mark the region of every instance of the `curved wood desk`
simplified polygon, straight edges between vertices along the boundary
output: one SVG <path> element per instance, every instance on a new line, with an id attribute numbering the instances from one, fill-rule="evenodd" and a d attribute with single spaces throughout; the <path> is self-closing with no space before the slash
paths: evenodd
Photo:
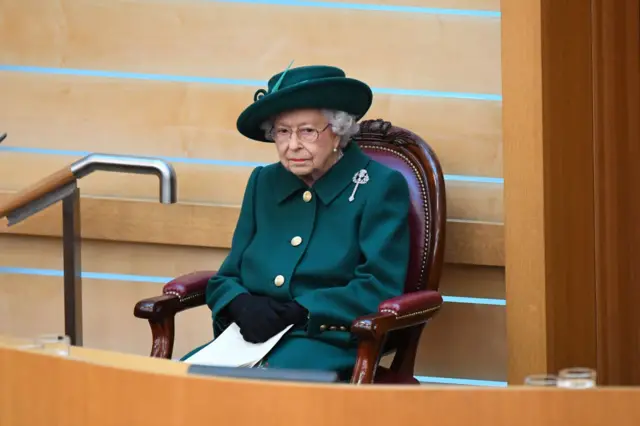
<path id="1" fill-rule="evenodd" d="M 614 388 L 583 391 L 547 390 L 519 387 L 504 389 L 445 387 L 417 387 L 333 385 L 315 385 L 188 376 L 185 364 L 159 359 L 74 347 L 69 358 L 51 356 L 35 351 L 16 349 L 20 341 L 0 338 L 0 426 L 37 425 L 41 424 L 67 426 L 210 425 L 252 425 L 271 426 L 294 425 L 404 425 L 425 424 L 436 425 L 513 426 L 542 425 L 547 426 L 640 425 L 640 388 Z"/>

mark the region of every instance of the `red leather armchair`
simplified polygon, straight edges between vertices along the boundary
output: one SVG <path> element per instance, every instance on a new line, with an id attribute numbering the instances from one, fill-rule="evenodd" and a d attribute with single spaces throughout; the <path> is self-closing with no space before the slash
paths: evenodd
<path id="1" fill-rule="evenodd" d="M 361 121 L 361 132 L 354 138 L 362 149 L 375 160 L 400 171 L 406 178 L 410 188 L 411 200 L 410 220 L 411 236 L 411 254 L 404 295 L 382 302 L 377 311 L 353 321 L 350 332 L 357 336 L 359 343 L 358 354 L 351 381 L 353 383 L 395 383 L 414 384 L 418 383 L 413 375 L 416 354 L 421 333 L 426 323 L 439 311 L 443 302 L 438 290 L 443 261 L 446 219 L 445 186 L 441 167 L 436 156 L 429 146 L 418 135 L 382 120 Z M 175 315 L 183 310 L 205 305 L 205 291 L 209 278 L 217 272 L 212 270 L 195 272 L 175 278 L 164 286 L 162 295 L 140 301 L 135 305 L 134 314 L 137 318 L 148 319 L 152 332 L 151 357 L 171 358 L 175 331 Z M 390 368 L 378 367 L 381 356 L 395 352 Z"/>

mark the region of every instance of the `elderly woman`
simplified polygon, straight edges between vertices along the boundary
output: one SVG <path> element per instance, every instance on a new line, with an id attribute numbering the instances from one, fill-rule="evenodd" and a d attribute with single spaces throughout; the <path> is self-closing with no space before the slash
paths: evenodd
<path id="1" fill-rule="evenodd" d="M 409 258 L 409 238 L 408 215 L 410 201 L 407 183 L 401 174 L 369 158 L 350 138 L 360 130 L 357 122 L 370 108 L 373 93 L 365 83 L 346 77 L 342 69 L 326 66 L 308 66 L 285 70 L 269 79 L 267 91 L 259 90 L 250 106 L 238 117 L 237 126 L 240 133 L 253 140 L 274 143 L 280 162 L 254 169 L 249 178 L 230 252 L 206 290 L 206 300 L 211 312 L 216 336 L 234 321 L 247 342 L 263 342 L 294 324 L 261 364 L 266 367 L 331 370 L 348 375 L 356 362 L 357 342 L 349 333 L 350 326 L 357 317 L 377 311 L 379 302 L 402 294 Z"/>

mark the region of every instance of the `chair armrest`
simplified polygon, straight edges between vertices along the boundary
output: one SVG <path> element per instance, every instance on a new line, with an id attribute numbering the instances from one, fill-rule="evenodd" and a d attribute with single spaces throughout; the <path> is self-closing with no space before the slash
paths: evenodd
<path id="1" fill-rule="evenodd" d="M 443 302 L 441 295 L 435 291 L 420 291 L 406 294 L 384 301 L 379 305 L 377 313 L 357 318 L 352 324 L 351 331 L 359 340 L 357 357 L 352 376 L 351 382 L 356 384 L 373 383 L 380 359 L 389 333 L 394 331 L 422 325 L 438 312 Z M 396 363 L 396 359 L 394 359 L 391 369 L 402 376 L 412 377 L 414 358 L 410 357 L 410 362 Z"/>
<path id="2" fill-rule="evenodd" d="M 420 317 L 427 321 L 431 315 L 427 314 L 439 309 L 443 303 L 443 299 L 439 292 L 435 291 L 424 290 L 402 295 L 382 302 L 379 307 L 379 312 L 390 313 L 398 317 L 402 317 L 420 315 L 428 315 Z"/>
<path id="3" fill-rule="evenodd" d="M 380 304 L 377 313 L 372 314 L 357 318 L 352 325 L 351 332 L 355 334 L 362 339 L 379 339 L 385 336 L 389 332 L 425 323 L 438 312 L 442 305 L 443 300 L 440 294 L 435 291 L 424 290 L 402 295 L 385 301 Z"/>
<path id="4" fill-rule="evenodd" d="M 181 311 L 206 304 L 205 293 L 209 279 L 215 275 L 218 271 L 198 271 L 180 276 L 172 280 L 163 287 L 163 295 L 149 298 L 140 301 L 135 305 L 134 314 L 136 317 L 155 321 L 161 321 L 166 318 L 172 316 Z"/>
<path id="5" fill-rule="evenodd" d="M 163 294 L 172 294 L 178 296 L 182 300 L 190 298 L 200 293 L 204 294 L 209 280 L 218 273 L 216 271 L 198 271 L 180 276 L 167 283 L 163 288 Z"/>
<path id="6" fill-rule="evenodd" d="M 151 357 L 170 359 L 173 352 L 175 329 L 175 315 L 183 310 L 207 304 L 205 294 L 208 281 L 218 271 L 198 271 L 177 277 L 164 286 L 162 295 L 142 300 L 137 303 L 134 308 L 134 316 L 140 318 L 148 320 L 152 334 L 152 342 Z"/>

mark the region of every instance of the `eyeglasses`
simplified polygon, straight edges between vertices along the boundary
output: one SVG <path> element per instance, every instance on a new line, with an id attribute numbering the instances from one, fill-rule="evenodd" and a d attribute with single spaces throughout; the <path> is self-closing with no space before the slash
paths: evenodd
<path id="1" fill-rule="evenodd" d="M 324 128 L 320 130 L 310 127 L 305 127 L 296 129 L 295 132 L 293 130 L 286 128 L 275 128 L 271 130 L 271 135 L 274 141 L 279 142 L 288 142 L 291 138 L 291 136 L 295 133 L 298 140 L 306 143 L 310 143 L 314 142 L 319 138 L 320 134 L 326 130 L 331 124 L 327 124 Z"/>

